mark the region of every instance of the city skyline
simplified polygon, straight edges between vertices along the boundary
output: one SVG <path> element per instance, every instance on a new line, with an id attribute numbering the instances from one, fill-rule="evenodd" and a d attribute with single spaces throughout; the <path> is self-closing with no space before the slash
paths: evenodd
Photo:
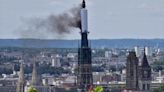
<path id="1" fill-rule="evenodd" d="M 140 39 L 147 38 L 145 39 L 162 38 L 163 40 L 164 31 L 163 33 L 164 28 L 163 23 L 164 25 L 164 1 L 162 0 L 132 0 L 134 1 L 126 0 L 123 1 L 119 0 L 115 0 L 117 1 L 111 0 L 107 1 L 103 0 L 87 0 L 87 8 L 89 12 L 89 29 L 90 33 L 89 35 L 89 39 L 112 39 L 129 38 Z M 30 0 L 26 1 L 18 0 L 11 1 L 7 0 L 0 0 L 0 14 L 1 12 L 0 19 L 0 31 L 1 29 L 0 39 L 22 38 L 18 32 L 21 32 L 19 27 L 22 27 L 22 21 L 37 17 L 39 18 L 43 18 L 48 16 L 52 14 L 57 15 L 62 13 L 66 11 L 79 4 L 80 4 L 81 0 L 70 0 L 73 2 L 71 2 L 67 0 L 34 0 L 36 1 Z M 80 39 L 79 29 L 74 29 L 78 31 L 72 31 L 72 33 L 68 34 L 61 35 L 57 35 L 44 32 L 42 33 L 36 31 L 33 37 L 34 38 L 51 39 L 55 38 L 56 39 Z M 27 33 L 28 36 L 31 33 Z M 29 38 L 32 38 L 30 35 Z"/>

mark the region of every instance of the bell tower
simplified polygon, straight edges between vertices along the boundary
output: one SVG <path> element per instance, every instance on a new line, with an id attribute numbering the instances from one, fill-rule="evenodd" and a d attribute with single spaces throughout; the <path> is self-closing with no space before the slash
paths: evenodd
<path id="1" fill-rule="evenodd" d="M 151 84 L 151 68 L 148 62 L 147 57 L 145 53 L 145 49 L 144 51 L 144 55 L 140 66 L 139 67 L 138 75 L 139 79 L 138 77 L 139 88 L 139 92 L 150 92 L 151 88 L 150 90 Z"/>
<path id="2" fill-rule="evenodd" d="M 138 74 L 137 76 L 138 72 L 138 58 L 136 56 L 135 52 L 132 51 L 128 53 L 130 54 L 127 56 L 126 71 L 127 72 L 126 75 L 126 89 L 129 90 L 135 90 L 135 92 L 138 88 Z"/>

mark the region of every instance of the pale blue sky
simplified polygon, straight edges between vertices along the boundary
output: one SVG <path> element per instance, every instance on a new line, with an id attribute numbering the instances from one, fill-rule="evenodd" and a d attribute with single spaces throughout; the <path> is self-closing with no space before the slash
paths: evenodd
<path id="1" fill-rule="evenodd" d="M 106 38 L 112 39 L 127 38 L 160 38 L 164 38 L 164 0 L 85 0 L 87 1 L 87 5 L 89 16 L 89 32 L 90 30 L 89 38 L 93 39 Z M 68 10 L 74 6 L 78 5 L 82 0 L 0 0 L 0 38 L 20 38 L 21 36 L 17 33 L 17 29 L 18 31 L 22 25 L 22 20 L 30 18 L 35 17 L 43 18 L 51 14 L 59 14 L 63 12 Z M 80 38 L 79 32 L 74 30 L 72 34 L 71 34 L 59 36 L 51 36 L 54 34 L 47 34 L 42 38 L 59 38 L 72 39 L 76 39 Z M 38 36 L 34 36 L 35 39 Z"/>

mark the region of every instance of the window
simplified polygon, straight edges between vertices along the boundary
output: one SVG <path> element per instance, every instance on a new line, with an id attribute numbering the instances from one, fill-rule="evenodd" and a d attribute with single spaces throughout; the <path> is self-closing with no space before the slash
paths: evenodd
<path id="1" fill-rule="evenodd" d="M 147 84 L 147 90 L 150 90 L 150 84 Z"/>
<path id="2" fill-rule="evenodd" d="M 145 84 L 143 84 L 143 90 L 145 90 Z"/>

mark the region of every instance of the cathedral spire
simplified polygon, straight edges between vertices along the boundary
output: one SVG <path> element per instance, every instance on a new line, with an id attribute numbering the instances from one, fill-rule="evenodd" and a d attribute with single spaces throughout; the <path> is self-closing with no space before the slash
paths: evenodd
<path id="1" fill-rule="evenodd" d="M 141 66 L 139 66 L 138 75 L 138 81 L 139 85 L 138 83 L 138 87 L 140 91 L 141 92 L 152 92 L 150 91 L 151 89 L 151 68 L 148 62 L 147 57 L 145 52 L 145 48 L 144 51 L 143 58 L 141 62 Z"/>
<path id="2" fill-rule="evenodd" d="M 82 4 L 82 8 L 85 8 L 86 6 L 85 0 L 83 0 Z"/>
<path id="3" fill-rule="evenodd" d="M 33 65 L 32 78 L 32 80 L 31 85 L 34 86 L 38 86 L 42 84 L 40 78 L 40 77 L 37 70 L 39 70 L 37 68 L 36 61 L 34 59 Z"/>
<path id="4" fill-rule="evenodd" d="M 24 76 L 23 61 L 22 59 L 21 62 L 20 68 L 19 77 L 17 85 L 16 92 L 24 92 L 25 79 Z"/>
<path id="5" fill-rule="evenodd" d="M 141 66 L 146 67 L 144 66 L 149 66 L 149 65 L 145 51 L 145 47 L 144 49 L 144 53 L 143 58 L 141 64 Z"/>

